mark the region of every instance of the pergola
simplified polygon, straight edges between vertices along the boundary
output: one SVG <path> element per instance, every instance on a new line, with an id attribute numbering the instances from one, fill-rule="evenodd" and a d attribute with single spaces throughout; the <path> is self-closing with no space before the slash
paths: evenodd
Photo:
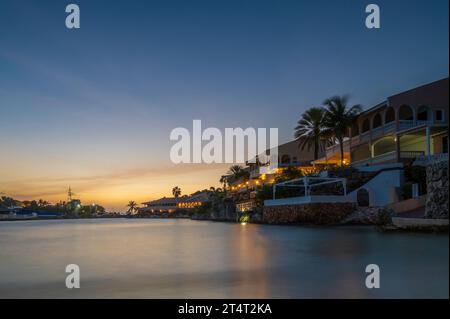
<path id="1" fill-rule="evenodd" d="M 342 195 L 347 196 L 346 178 L 339 178 L 317 177 L 303 177 L 296 179 L 279 183 L 273 185 L 273 199 L 276 199 L 276 191 L 277 187 L 281 186 L 285 187 L 304 188 L 305 197 L 310 195 L 311 188 L 317 186 L 330 184 L 337 183 L 342 183 L 344 194 Z"/>

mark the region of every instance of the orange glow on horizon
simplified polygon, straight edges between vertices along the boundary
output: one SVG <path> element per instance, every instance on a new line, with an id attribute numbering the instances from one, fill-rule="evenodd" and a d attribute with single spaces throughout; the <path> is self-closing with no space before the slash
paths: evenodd
<path id="1" fill-rule="evenodd" d="M 83 177 L 77 176 L 62 177 L 63 174 L 55 174 L 51 177 L 31 176 L 25 176 L 19 179 L 0 167 L 0 175 L 10 178 L 0 179 L 0 190 L 5 193 L 1 196 L 9 196 L 19 200 L 35 200 L 42 199 L 52 203 L 57 203 L 61 201 L 67 201 L 67 191 L 69 184 L 75 194 L 74 198 L 80 199 L 82 203 L 87 204 L 95 203 L 104 207 L 109 211 L 125 212 L 127 203 L 132 200 L 140 206 L 144 202 L 164 197 L 172 197 L 171 191 L 174 186 L 180 186 L 183 195 L 188 195 L 199 190 L 207 189 L 211 186 L 220 187 L 219 177 L 227 170 L 227 165 L 215 165 L 199 164 L 197 165 L 174 165 L 157 169 L 150 169 L 128 170 L 121 173 L 114 172 Z"/>

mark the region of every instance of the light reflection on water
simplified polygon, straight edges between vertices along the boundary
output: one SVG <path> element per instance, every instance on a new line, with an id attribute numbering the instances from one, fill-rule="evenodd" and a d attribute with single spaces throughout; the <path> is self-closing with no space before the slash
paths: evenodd
<path id="1" fill-rule="evenodd" d="M 0 222 L 0 298 L 19 298 L 23 297 L 52 298 L 290 298 L 378 298 L 434 297 L 448 298 L 449 250 L 448 235 L 381 233 L 366 227 L 346 227 L 324 228 L 287 226 L 247 225 L 184 220 L 112 219 L 91 220 Z M 368 290 L 365 286 L 365 265 L 377 263 L 381 269 L 381 290 Z M 65 266 L 73 262 L 81 267 L 81 288 L 69 290 L 65 286 Z"/>

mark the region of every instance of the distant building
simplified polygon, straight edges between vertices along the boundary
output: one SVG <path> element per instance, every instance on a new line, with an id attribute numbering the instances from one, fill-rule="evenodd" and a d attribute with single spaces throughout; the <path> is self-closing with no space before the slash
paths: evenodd
<path id="1" fill-rule="evenodd" d="M 307 173 L 314 169 L 311 163 L 314 159 L 314 149 L 306 147 L 302 149 L 298 140 L 294 140 L 278 146 L 278 167 L 275 168 L 271 167 L 270 163 L 263 163 L 257 158 L 253 163 L 247 162 L 247 166 L 243 169 L 249 172 L 249 178 L 235 180 L 231 175 L 226 175 L 230 191 L 245 192 L 249 189 L 254 189 L 263 184 L 272 184 L 277 174 L 288 168 L 294 168 Z M 269 149 L 264 152 L 270 157 L 270 151 Z"/>
<path id="2" fill-rule="evenodd" d="M 202 205 L 203 204 L 210 201 L 209 193 L 205 192 L 199 192 L 201 193 L 194 194 L 190 196 L 185 196 L 176 198 L 174 197 L 165 197 L 155 200 L 142 203 L 144 205 L 146 205 L 146 207 L 140 209 L 140 212 L 155 213 L 173 213 L 179 210 L 189 210 Z"/>

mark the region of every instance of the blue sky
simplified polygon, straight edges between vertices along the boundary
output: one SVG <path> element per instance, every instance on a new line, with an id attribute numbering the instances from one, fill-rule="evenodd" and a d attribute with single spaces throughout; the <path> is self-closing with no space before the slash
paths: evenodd
<path id="1" fill-rule="evenodd" d="M 48 196 L 53 199 L 62 197 L 67 184 L 75 183 L 86 198 L 108 198 L 103 193 L 114 187 L 114 192 L 127 194 L 150 198 L 159 196 L 176 181 L 164 175 L 169 168 L 170 131 L 177 126 L 191 127 L 193 119 L 201 119 L 205 126 L 224 127 L 278 127 L 281 141 L 291 140 L 297 119 L 305 109 L 321 104 L 325 98 L 337 94 L 350 94 L 353 102 L 370 107 L 390 95 L 448 76 L 448 0 L 418 1 L 375 1 L 381 7 L 381 30 L 369 30 L 364 26 L 366 1 L 353 0 L 329 1 L 232 1 L 75 1 L 81 8 L 81 30 L 69 30 L 64 27 L 66 1 L 1 1 L 0 5 L 0 143 L 8 155 L 0 160 L 0 191 L 20 197 Z M 202 167 L 193 170 L 205 176 L 194 183 L 188 175 L 178 183 L 190 190 L 217 182 L 216 170 Z M 151 174 L 139 174 L 150 167 Z"/>

